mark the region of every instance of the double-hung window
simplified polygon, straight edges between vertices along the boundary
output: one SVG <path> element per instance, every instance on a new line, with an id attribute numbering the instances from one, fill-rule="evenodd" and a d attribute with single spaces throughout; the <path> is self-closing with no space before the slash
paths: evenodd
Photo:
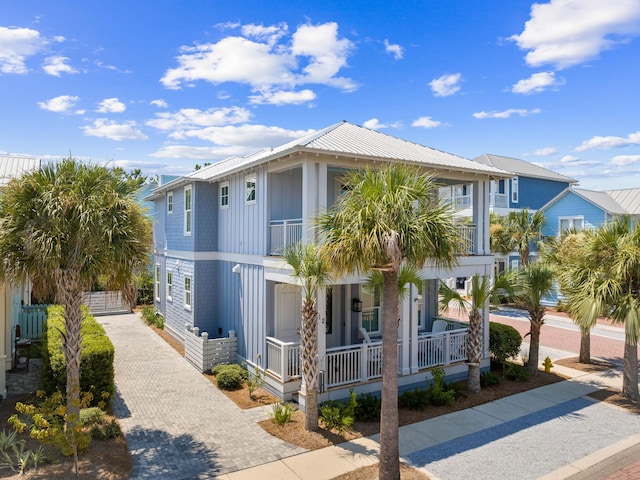
<path id="1" fill-rule="evenodd" d="M 184 308 L 191 311 L 192 303 L 192 280 L 190 276 L 185 276 L 184 281 Z"/>
<path id="2" fill-rule="evenodd" d="M 171 191 L 167 193 L 167 212 L 168 214 L 172 214 L 173 212 L 173 192 Z"/>
<path id="3" fill-rule="evenodd" d="M 511 179 L 511 197 L 512 203 L 518 203 L 519 201 L 518 182 L 518 178 L 516 177 Z"/>
<path id="4" fill-rule="evenodd" d="M 167 272 L 166 283 L 166 297 L 168 301 L 172 301 L 172 272 Z"/>
<path id="5" fill-rule="evenodd" d="M 220 207 L 221 209 L 225 209 L 229 207 L 229 182 L 225 182 L 220 184 Z"/>
<path id="6" fill-rule="evenodd" d="M 584 227 L 584 217 L 580 216 L 574 217 L 559 217 L 558 222 L 559 220 L 559 229 L 558 231 L 559 235 L 568 230 L 573 229 L 577 231 L 582 231 Z"/>
<path id="7" fill-rule="evenodd" d="M 156 264 L 155 269 L 155 299 L 160 302 L 160 291 L 161 273 L 161 269 L 160 265 Z"/>
<path id="8" fill-rule="evenodd" d="M 246 192 L 245 199 L 245 203 L 248 205 L 256 203 L 256 174 L 252 174 L 245 177 Z"/>
<path id="9" fill-rule="evenodd" d="M 184 235 L 191 235 L 192 231 L 192 186 L 186 186 L 184 192 Z"/>

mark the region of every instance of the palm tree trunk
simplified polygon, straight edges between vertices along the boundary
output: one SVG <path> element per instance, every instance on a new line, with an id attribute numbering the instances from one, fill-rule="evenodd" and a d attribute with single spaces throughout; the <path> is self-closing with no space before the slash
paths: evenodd
<path id="1" fill-rule="evenodd" d="M 381 409 L 380 432 L 380 453 L 379 476 L 380 480 L 400 480 L 398 425 L 398 368 L 397 337 L 399 313 L 398 296 L 398 270 L 383 271 L 383 307 L 382 330 L 383 336 Z"/>
<path id="2" fill-rule="evenodd" d="M 306 391 L 305 406 L 305 430 L 310 431 L 316 431 L 318 427 L 318 406 L 317 383 L 317 366 L 318 332 L 317 323 L 318 313 L 316 309 L 316 301 L 313 297 L 311 300 L 305 302 L 302 308 L 301 351 L 302 373 Z"/>
<path id="3" fill-rule="evenodd" d="M 589 364 L 591 363 L 590 358 L 590 328 L 581 328 L 581 338 L 579 358 L 579 363 Z"/>
<path id="4" fill-rule="evenodd" d="M 637 342 L 632 344 L 627 337 L 625 341 L 623 365 L 623 377 L 622 396 L 633 401 L 640 401 L 640 395 L 638 385 L 638 365 Z"/>
<path id="5" fill-rule="evenodd" d="M 539 354 L 540 336 L 541 324 L 536 321 L 530 321 L 531 328 L 530 343 L 529 352 L 528 367 L 528 371 L 533 375 L 537 375 L 539 371 L 538 365 L 539 363 Z"/>
<path id="6" fill-rule="evenodd" d="M 477 393 L 481 391 L 480 378 L 480 365 L 479 365 L 482 349 L 482 318 L 478 311 L 474 310 L 469 316 L 470 323 L 467 338 L 467 356 L 468 366 L 467 389 L 473 393 Z"/>

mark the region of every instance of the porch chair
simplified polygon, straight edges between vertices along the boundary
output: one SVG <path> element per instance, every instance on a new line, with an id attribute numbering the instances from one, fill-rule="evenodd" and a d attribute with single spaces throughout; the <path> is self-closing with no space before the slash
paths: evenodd
<path id="1" fill-rule="evenodd" d="M 432 329 L 432 333 L 441 333 L 445 332 L 448 325 L 448 322 L 444 320 L 438 319 L 433 321 Z"/>

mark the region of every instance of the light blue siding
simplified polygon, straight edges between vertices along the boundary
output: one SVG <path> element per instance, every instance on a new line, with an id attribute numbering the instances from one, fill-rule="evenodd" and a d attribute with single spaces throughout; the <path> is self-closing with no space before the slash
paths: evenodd
<path id="1" fill-rule="evenodd" d="M 218 233 L 217 228 L 218 208 L 217 201 L 218 189 L 217 184 L 215 185 L 208 183 L 198 183 L 193 186 L 193 227 L 194 247 L 195 251 L 216 251 L 218 243 Z"/>
<path id="2" fill-rule="evenodd" d="M 181 186 L 173 190 L 173 214 L 166 214 L 166 234 L 167 248 L 170 250 L 183 250 L 193 251 L 194 245 L 194 235 L 184 235 L 184 196 L 185 186 Z M 192 197 L 192 205 L 195 206 L 194 197 Z"/>
<path id="3" fill-rule="evenodd" d="M 194 266 L 193 262 L 182 259 L 176 259 L 171 257 L 167 257 L 166 262 L 166 268 L 163 280 L 165 284 L 165 325 L 182 336 L 185 324 L 194 324 L 193 307 L 189 310 L 185 307 L 184 280 L 185 276 L 189 276 L 194 280 Z M 167 272 L 172 272 L 172 300 L 166 299 L 166 282 Z"/>
<path id="4" fill-rule="evenodd" d="M 302 168 L 296 168 L 285 172 L 269 174 L 269 190 L 270 220 L 297 219 L 302 217 Z"/>
<path id="5" fill-rule="evenodd" d="M 584 229 L 596 228 L 603 224 L 606 218 L 606 213 L 599 207 L 570 191 L 568 192 L 544 210 L 546 221 L 543 230 L 543 235 L 548 236 L 557 236 L 559 227 L 559 217 L 571 217 L 584 216 Z"/>

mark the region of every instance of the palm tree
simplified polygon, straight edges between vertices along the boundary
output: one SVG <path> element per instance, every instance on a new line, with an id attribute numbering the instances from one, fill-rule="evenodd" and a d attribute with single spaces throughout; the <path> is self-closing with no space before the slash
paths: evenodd
<path id="1" fill-rule="evenodd" d="M 483 340 L 482 336 L 483 330 L 483 317 L 482 312 L 487 303 L 494 297 L 494 290 L 507 287 L 511 291 L 511 285 L 504 283 L 492 287 L 490 279 L 486 276 L 473 275 L 471 289 L 471 301 L 464 298 L 456 290 L 452 289 L 441 281 L 439 290 L 440 296 L 440 310 L 444 312 L 448 311 L 452 302 L 454 303 L 460 312 L 468 312 L 469 326 L 466 345 L 468 366 L 467 389 L 473 393 L 481 392 L 480 377 L 480 362 L 482 355 Z"/>
<path id="2" fill-rule="evenodd" d="M 530 323 L 530 341 L 528 365 L 529 372 L 534 375 L 538 374 L 540 335 L 541 328 L 544 323 L 544 316 L 546 309 L 542 304 L 542 298 L 546 295 L 550 293 L 553 287 L 553 269 L 547 264 L 541 261 L 537 261 L 530 264 L 518 272 L 518 284 L 516 296 L 517 303 L 528 312 Z"/>
<path id="3" fill-rule="evenodd" d="M 377 171 L 367 169 L 348 173 L 345 179 L 346 191 L 338 200 L 334 208 L 319 217 L 318 222 L 325 236 L 324 248 L 330 263 L 337 273 L 366 273 L 378 270 L 382 276 L 382 333 L 383 339 L 379 478 L 384 479 L 399 479 L 398 419 L 397 400 L 398 390 L 397 367 L 397 332 L 399 321 L 399 273 L 403 263 L 421 268 L 427 260 L 439 267 L 451 267 L 456 261 L 455 253 L 460 241 L 450 206 L 437 199 L 438 188 L 432 177 L 423 175 L 416 169 L 399 165 L 389 165 Z"/>
<path id="4" fill-rule="evenodd" d="M 66 431 L 73 431 L 79 420 L 81 336 L 80 338 L 82 292 L 89 287 L 98 275 L 105 275 L 109 288 L 125 287 L 131 283 L 132 275 L 147 261 L 150 247 L 150 223 L 131 195 L 132 187 L 117 174 L 107 168 L 83 164 L 69 158 L 55 164 L 50 164 L 10 182 L 0 197 L 0 274 L 7 281 L 18 283 L 30 277 L 38 296 L 53 295 L 57 302 L 65 306 L 65 325 L 64 346 L 67 376 L 66 388 L 67 418 Z M 129 298 L 132 290 L 124 289 Z M 77 452 L 74 445 L 74 456 L 77 463 Z"/>
<path id="5" fill-rule="evenodd" d="M 320 249 L 315 244 L 305 244 L 301 243 L 287 248 L 283 253 L 282 257 L 293 269 L 292 276 L 298 280 L 302 286 L 304 297 L 301 310 L 302 322 L 300 337 L 301 337 L 301 352 L 302 378 L 306 389 L 305 410 L 305 430 L 314 432 L 318 427 L 318 387 L 317 382 L 318 364 L 318 326 L 317 322 L 318 316 L 316 297 L 318 289 L 324 287 L 328 282 L 330 269 L 325 257 L 321 253 Z"/>
<path id="6" fill-rule="evenodd" d="M 511 250 L 515 250 L 519 253 L 521 267 L 526 267 L 530 262 L 530 243 L 542 237 L 541 230 L 545 221 L 544 215 L 541 211 L 531 214 L 527 208 L 520 211 L 513 211 L 509 213 L 505 220 L 507 244 Z"/>
<path id="7" fill-rule="evenodd" d="M 594 234 L 589 236 L 583 252 L 592 257 L 592 261 L 571 266 L 567 274 L 572 273 L 576 278 L 574 311 L 585 324 L 594 323 L 598 316 L 606 316 L 616 323 L 625 325 L 625 336 L 622 396 L 635 401 L 640 400 L 640 393 L 638 387 L 638 361 L 637 346 L 640 330 L 640 226 L 630 227 L 630 219 L 625 217 L 602 226 Z"/>

